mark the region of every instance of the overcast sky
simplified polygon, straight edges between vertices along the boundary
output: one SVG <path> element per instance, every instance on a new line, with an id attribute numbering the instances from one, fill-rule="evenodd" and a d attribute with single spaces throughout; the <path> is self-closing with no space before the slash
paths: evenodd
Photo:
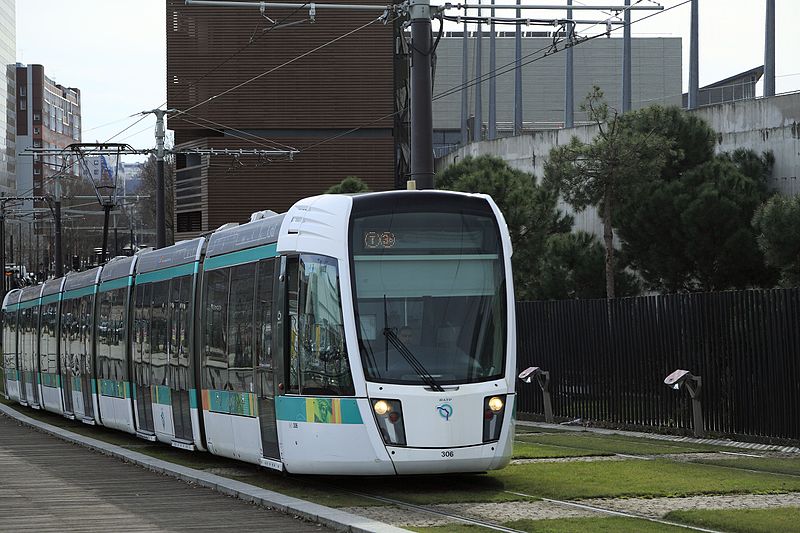
<path id="1" fill-rule="evenodd" d="M 104 141 L 135 121 L 130 115 L 165 104 L 165 0 L 16 0 L 17 61 L 44 64 L 47 75 L 63 85 L 78 87 L 83 94 L 83 142 Z M 700 0 L 700 86 L 711 83 L 763 63 L 764 0 Z M 800 59 L 797 30 L 800 25 L 800 0 L 777 0 L 776 92 L 800 90 Z M 633 25 L 633 36 L 677 36 L 683 38 L 684 91 L 688 83 L 688 61 L 690 6 L 686 4 Z M 149 117 L 114 139 L 141 148 L 154 146 L 154 118 Z M 575 4 L 595 5 L 623 4 L 622 0 L 575 0 Z M 580 12 L 580 18 L 607 18 L 600 12 Z M 661 0 L 663 7 L 675 6 L 683 0 Z M 566 4 L 565 0 L 546 0 L 538 4 Z M 565 15 L 538 11 L 536 17 Z M 651 12 L 634 12 L 634 22 Z M 600 31 L 599 26 L 589 30 L 587 35 Z M 645 0 L 642 5 L 652 5 L 651 0 Z M 509 4 L 515 0 L 497 0 Z M 243 43 L 250 37 L 244 32 Z"/>

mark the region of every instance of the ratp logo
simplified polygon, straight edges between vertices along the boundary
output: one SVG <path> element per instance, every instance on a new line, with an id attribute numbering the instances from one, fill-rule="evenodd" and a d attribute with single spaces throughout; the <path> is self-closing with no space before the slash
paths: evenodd
<path id="1" fill-rule="evenodd" d="M 446 403 L 436 406 L 439 416 L 443 418 L 443 419 L 448 422 L 453 413 L 453 409 L 451 405 Z"/>

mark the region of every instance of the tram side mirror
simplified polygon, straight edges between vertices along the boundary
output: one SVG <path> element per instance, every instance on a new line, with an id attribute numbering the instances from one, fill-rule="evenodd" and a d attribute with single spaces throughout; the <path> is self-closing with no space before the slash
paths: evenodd
<path id="1" fill-rule="evenodd" d="M 518 376 L 519 379 L 526 383 L 531 383 L 536 374 L 540 372 L 540 367 L 529 367 L 522 371 Z"/>
<path id="2" fill-rule="evenodd" d="M 664 384 L 676 390 L 678 390 L 683 386 L 685 382 L 693 377 L 691 373 L 687 370 L 678 369 L 673 372 L 664 379 Z"/>

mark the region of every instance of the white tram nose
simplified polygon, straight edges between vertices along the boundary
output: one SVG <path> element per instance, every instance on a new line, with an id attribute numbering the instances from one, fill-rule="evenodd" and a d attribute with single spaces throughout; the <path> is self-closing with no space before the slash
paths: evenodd
<path id="1" fill-rule="evenodd" d="M 503 467 L 510 460 L 513 434 L 513 395 L 505 394 L 503 380 L 498 382 L 445 387 L 445 392 L 433 392 L 420 386 L 405 386 L 383 385 L 375 391 L 371 401 L 377 425 L 398 474 L 463 472 L 482 471 Z"/>

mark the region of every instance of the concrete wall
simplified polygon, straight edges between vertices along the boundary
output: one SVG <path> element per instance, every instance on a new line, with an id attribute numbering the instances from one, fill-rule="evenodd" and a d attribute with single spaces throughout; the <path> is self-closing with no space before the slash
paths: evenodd
<path id="1" fill-rule="evenodd" d="M 791 195 L 800 193 L 798 178 L 800 174 L 800 92 L 753 100 L 710 106 L 691 111 L 706 120 L 718 133 L 717 152 L 730 152 L 738 148 L 748 148 L 760 152 L 772 150 L 776 159 L 771 185 L 776 191 Z M 533 173 L 538 180 L 543 176 L 545 163 L 552 148 L 565 144 L 574 136 L 585 142 L 589 142 L 597 132 L 596 126 L 580 126 L 572 129 L 544 130 L 518 136 L 469 144 L 435 161 L 437 172 L 467 156 L 493 155 L 503 158 L 514 168 Z M 562 203 L 562 208 L 575 215 L 575 229 L 589 232 L 602 237 L 602 224 L 593 208 L 577 214 L 568 206 Z"/>

